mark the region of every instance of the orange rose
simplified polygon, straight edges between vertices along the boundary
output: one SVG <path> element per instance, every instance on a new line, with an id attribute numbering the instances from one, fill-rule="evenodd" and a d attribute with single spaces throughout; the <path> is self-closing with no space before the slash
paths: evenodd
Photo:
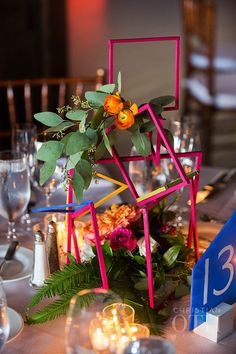
<path id="1" fill-rule="evenodd" d="M 104 103 L 104 109 L 107 113 L 116 115 L 119 114 L 122 109 L 123 109 L 124 105 L 120 96 L 118 95 L 108 95 L 105 100 Z"/>
<path id="2" fill-rule="evenodd" d="M 118 115 L 115 121 L 115 125 L 117 129 L 121 129 L 122 130 L 130 128 L 134 123 L 134 116 L 133 112 L 129 109 L 123 109 Z"/>

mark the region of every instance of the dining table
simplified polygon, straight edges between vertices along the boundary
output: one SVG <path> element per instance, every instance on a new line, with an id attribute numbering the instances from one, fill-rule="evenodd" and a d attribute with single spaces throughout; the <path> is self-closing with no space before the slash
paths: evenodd
<path id="1" fill-rule="evenodd" d="M 164 337 L 172 342 L 176 348 L 176 353 L 181 354 L 236 354 L 236 325 L 233 333 L 218 343 L 213 342 L 194 333 L 188 330 L 188 320 L 190 297 L 189 295 L 173 302 L 172 307 L 172 313 L 164 328 Z M 7 342 L 3 351 L 4 354 L 61 354 L 66 353 L 65 344 L 65 329 L 66 315 L 51 321 L 42 324 L 32 325 L 23 324 L 17 334 Z M 227 220 L 236 209 L 236 173 L 225 186 L 201 203 L 197 205 L 197 211 L 200 240 L 202 235 L 206 237 L 209 233 L 209 244 Z M 3 283 L 8 306 L 16 311 L 24 320 L 28 304 L 37 290 L 31 287 L 30 282 L 30 277 L 17 280 Z M 219 172 L 228 171 L 227 169 L 212 167 L 203 167 L 200 176 L 199 190 L 206 184 L 211 182 Z M 20 236 L 19 240 L 22 247 L 33 250 L 34 244 L 34 236 L 31 229 L 25 227 L 24 235 Z M 101 194 L 108 189 L 106 184 L 102 185 L 96 184 L 91 190 L 91 194 Z M 2 219 L 0 221 L 1 236 L 0 241 L 2 245 L 6 243 L 3 232 L 6 228 L 6 221 Z M 56 204 L 61 199 L 63 195 L 61 191 L 57 191 L 52 197 L 51 202 Z M 36 214 L 32 216 L 33 223 L 38 221 L 42 223 L 45 214 Z M 119 203 L 123 203 L 122 198 L 118 194 L 112 202 Z M 39 204 L 42 205 L 42 197 Z M 236 311 L 235 313 L 235 323 L 236 321 Z"/>

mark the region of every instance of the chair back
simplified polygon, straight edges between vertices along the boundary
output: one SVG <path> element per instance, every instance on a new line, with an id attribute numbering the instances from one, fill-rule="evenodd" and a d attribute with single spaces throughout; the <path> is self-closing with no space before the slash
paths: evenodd
<path id="1" fill-rule="evenodd" d="M 183 27 L 184 31 L 185 49 L 186 71 L 186 78 L 190 77 L 195 71 L 200 71 L 206 74 L 206 83 L 211 94 L 213 93 L 213 64 L 215 45 L 215 24 L 216 10 L 212 0 L 182 0 Z M 193 54 L 204 59 L 207 65 L 194 65 L 192 58 Z"/>
<path id="2" fill-rule="evenodd" d="M 86 90 L 94 90 L 105 83 L 105 71 L 102 67 L 96 70 L 96 76 L 92 77 L 70 77 L 29 79 L 0 81 L 0 95 L 1 105 L 0 109 L 3 116 L 1 126 L 0 135 L 2 138 L 9 139 L 11 135 L 11 129 L 16 123 L 25 122 L 29 123 L 33 121 L 33 115 L 38 112 L 43 111 L 56 111 L 56 107 L 61 107 L 68 103 L 72 94 L 82 96 Z"/>

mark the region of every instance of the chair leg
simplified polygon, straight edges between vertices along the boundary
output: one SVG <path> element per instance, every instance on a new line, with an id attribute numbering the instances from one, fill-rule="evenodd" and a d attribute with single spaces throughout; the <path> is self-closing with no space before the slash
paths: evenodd
<path id="1" fill-rule="evenodd" d="M 202 117 L 201 132 L 202 130 L 201 137 L 201 142 L 203 154 L 203 163 L 206 165 L 211 165 L 212 159 L 212 150 L 213 130 L 213 123 L 214 109 L 211 107 L 204 107 L 202 110 Z"/>

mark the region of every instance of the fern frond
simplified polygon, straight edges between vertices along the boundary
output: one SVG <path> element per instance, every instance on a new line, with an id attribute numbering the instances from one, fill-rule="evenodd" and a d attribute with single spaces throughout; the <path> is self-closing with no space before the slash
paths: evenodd
<path id="1" fill-rule="evenodd" d="M 70 303 L 71 298 L 78 292 L 78 289 L 70 291 L 66 294 L 62 295 L 60 299 L 55 300 L 54 302 L 43 308 L 43 309 L 36 312 L 31 315 L 26 317 L 26 323 L 29 324 L 38 324 L 43 323 L 47 321 L 56 319 L 57 318 L 62 315 L 65 315 L 68 310 Z"/>
<path id="2" fill-rule="evenodd" d="M 54 273 L 45 281 L 45 285 L 40 289 L 37 292 L 32 298 L 28 308 L 31 308 L 38 304 L 43 298 L 49 298 L 57 295 L 61 295 L 73 289 L 80 287 L 84 284 L 92 288 L 94 284 L 94 279 L 92 279 L 91 273 L 91 269 L 90 265 L 86 264 L 78 264 L 74 262 L 66 265 L 62 271 L 58 271 Z"/>

